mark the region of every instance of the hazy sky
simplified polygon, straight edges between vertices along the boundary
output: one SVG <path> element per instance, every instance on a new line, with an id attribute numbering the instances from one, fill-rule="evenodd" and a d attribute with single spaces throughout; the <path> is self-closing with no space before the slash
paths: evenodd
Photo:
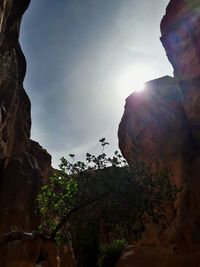
<path id="1" fill-rule="evenodd" d="M 126 97 L 141 86 L 144 81 L 167 75 L 172 75 L 172 68 L 168 62 L 159 39 L 160 33 L 159 24 L 169 0 L 53 0 L 32 0 L 30 7 L 23 19 L 21 31 L 21 45 L 27 59 L 28 66 L 25 82 L 25 88 L 32 102 L 32 138 L 36 140 L 52 154 L 54 166 L 57 165 L 61 156 L 75 153 L 80 160 L 86 152 L 99 153 L 98 139 L 105 136 L 110 145 L 109 150 L 118 150 L 117 130 L 123 111 Z"/>

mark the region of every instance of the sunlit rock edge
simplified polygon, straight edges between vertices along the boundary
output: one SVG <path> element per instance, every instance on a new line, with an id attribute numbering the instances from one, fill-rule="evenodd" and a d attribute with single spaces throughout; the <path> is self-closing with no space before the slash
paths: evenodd
<path id="1" fill-rule="evenodd" d="M 116 267 L 131 266 L 137 267 L 162 266 L 168 267 L 177 266 L 187 266 L 195 267 L 200 265 L 200 214 L 199 210 L 200 172 L 200 161 L 199 157 L 200 147 L 200 70 L 199 60 L 200 56 L 199 44 L 200 40 L 199 28 L 200 22 L 200 1 L 171 0 L 167 8 L 166 13 L 161 23 L 161 41 L 166 51 L 167 56 L 174 69 L 174 78 L 164 77 L 148 83 L 144 92 L 138 93 L 134 93 L 127 98 L 124 113 L 119 126 L 119 146 L 123 155 L 131 165 L 135 156 L 143 160 L 153 162 L 159 161 L 163 167 L 166 167 L 173 172 L 172 183 L 184 187 L 173 208 L 175 213 L 170 213 L 171 221 L 165 231 L 160 231 L 152 225 L 148 225 L 141 241 L 133 244 L 125 250 L 123 255 Z"/>

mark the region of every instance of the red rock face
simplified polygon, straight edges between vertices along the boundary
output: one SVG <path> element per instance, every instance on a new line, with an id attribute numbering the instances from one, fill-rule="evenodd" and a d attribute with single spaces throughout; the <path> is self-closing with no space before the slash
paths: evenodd
<path id="1" fill-rule="evenodd" d="M 179 81 L 182 95 L 182 102 L 193 134 L 198 145 L 200 144 L 200 118 L 199 114 L 200 108 L 200 37 L 200 1 L 191 1 L 187 0 L 178 1 L 172 0 L 167 8 L 166 14 L 161 23 L 161 40 L 170 61 L 174 69 L 174 74 L 178 81 Z"/>
<path id="2" fill-rule="evenodd" d="M 139 93 L 134 93 L 127 98 L 126 102 L 125 111 L 119 126 L 119 146 L 122 152 L 123 156 L 127 159 L 130 165 L 134 160 L 134 156 L 142 160 L 154 162 L 159 161 L 165 166 L 169 166 L 172 170 L 174 174 L 174 181 L 177 185 L 181 185 L 183 182 L 182 172 L 183 166 L 183 160 L 186 156 L 185 153 L 188 149 L 188 144 L 192 143 L 190 131 L 187 125 L 187 120 L 181 101 L 180 89 L 177 83 L 173 78 L 168 76 L 146 83 L 146 90 Z"/>
<path id="3" fill-rule="evenodd" d="M 31 123 L 30 114 L 30 102 L 23 88 L 23 81 L 26 69 L 26 63 L 25 58 L 18 43 L 19 27 L 22 15 L 29 3 L 29 1 L 22 1 L 21 5 L 12 4 L 15 1 L 0 1 L 0 15 L 1 19 L 0 30 L 0 63 L 1 67 L 0 72 L 0 121 L 1 125 L 0 132 L 0 158 L 8 158 L 23 150 L 29 140 Z"/>
<path id="4" fill-rule="evenodd" d="M 179 0 L 180 1 L 174 0 L 170 2 L 167 8 L 166 14 L 163 19 L 161 23 L 161 40 L 166 52 L 169 59 L 174 68 L 174 72 L 176 77 L 181 80 L 193 79 L 199 76 L 200 72 L 200 39 L 199 41 L 200 33 L 200 22 L 199 1 Z"/>
<path id="5" fill-rule="evenodd" d="M 157 234 L 152 228 L 151 235 L 145 233 L 141 243 L 137 245 L 129 256 L 124 255 L 120 261 L 118 266 L 132 266 L 136 267 L 163 266 L 189 266 L 194 267 L 200 265 L 200 217 L 199 206 L 200 200 L 199 196 L 200 188 L 200 73 L 200 0 L 171 0 L 161 23 L 161 40 L 167 55 L 174 69 L 175 78 L 165 77 L 149 82 L 145 91 L 141 93 L 135 93 L 127 98 L 123 117 L 119 126 L 119 145 L 122 153 L 131 165 L 135 157 L 147 161 L 156 162 L 157 160 L 161 162 L 162 166 L 166 166 L 174 173 L 173 182 L 178 185 L 183 185 L 184 189 L 181 197 L 176 205 L 176 215 L 172 220 L 166 232 Z M 154 239 L 151 238 L 153 232 Z"/>
<path id="6" fill-rule="evenodd" d="M 30 0 L 23 0 L 19 1 L 11 0 L 0 0 L 0 236 L 15 229 L 25 232 L 31 232 L 38 227 L 40 220 L 39 216 L 35 212 L 37 204 L 36 197 L 42 184 L 47 178 L 52 169 L 51 164 L 51 156 L 37 143 L 30 140 L 31 119 L 30 112 L 30 101 L 23 87 L 23 82 L 26 70 L 26 61 L 21 49 L 18 41 L 19 35 L 19 29 L 22 16 L 29 4 Z M 52 243 L 37 241 L 16 241 L 0 245 L 0 266 L 9 267 L 17 267 L 50 266 L 55 267 L 74 266 L 74 262 L 73 253 L 70 247 L 59 249 Z"/>

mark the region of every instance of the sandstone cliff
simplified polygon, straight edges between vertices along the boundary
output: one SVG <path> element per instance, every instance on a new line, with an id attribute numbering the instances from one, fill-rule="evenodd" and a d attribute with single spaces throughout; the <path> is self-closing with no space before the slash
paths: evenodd
<path id="1" fill-rule="evenodd" d="M 166 13 L 161 23 L 161 41 L 166 51 L 167 56 L 174 69 L 174 78 L 170 77 L 164 77 L 147 83 L 145 92 L 138 93 L 134 93 L 127 98 L 123 117 L 119 126 L 119 145 L 123 155 L 131 165 L 135 156 L 143 160 L 154 162 L 159 160 L 163 166 L 168 167 L 173 173 L 173 182 L 178 185 L 183 185 L 183 190 L 178 201 L 174 206 L 175 211 L 167 230 L 163 232 L 159 232 L 150 225 L 150 230 L 145 233 L 143 238 L 140 243 L 133 248 L 129 248 L 120 261 L 118 266 L 132 266 L 136 267 L 157 266 L 200 266 L 200 213 L 199 209 L 200 171 L 200 91 L 200 37 L 199 33 L 200 19 L 200 1 L 175 0 L 171 0 L 167 8 Z"/>
<path id="2" fill-rule="evenodd" d="M 24 232 L 31 232 L 38 227 L 40 220 L 38 216 L 35 212 L 36 208 L 36 196 L 43 181 L 47 178 L 51 168 L 51 156 L 36 142 L 30 140 L 31 119 L 30 110 L 30 101 L 23 87 L 23 82 L 26 71 L 26 61 L 21 49 L 18 39 L 19 37 L 20 24 L 23 14 L 28 7 L 30 0 L 23 0 L 19 1 L 13 0 L 0 0 L 0 237 L 14 229 Z M 8 242 L 0 243 L 0 266 L 8 267 L 59 266 L 74 266 L 73 256 L 70 248 L 63 248 L 58 250 L 54 244 L 43 242 L 38 239 L 37 241 L 23 241 L 19 240 Z"/>

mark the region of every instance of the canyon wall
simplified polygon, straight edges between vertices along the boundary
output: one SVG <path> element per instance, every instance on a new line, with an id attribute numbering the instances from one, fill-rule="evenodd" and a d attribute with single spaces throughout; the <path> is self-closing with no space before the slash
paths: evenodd
<path id="1" fill-rule="evenodd" d="M 39 215 L 36 212 L 36 196 L 42 184 L 48 176 L 51 171 L 51 156 L 36 142 L 30 140 L 31 119 L 30 108 L 30 101 L 23 87 L 23 82 L 26 71 L 26 61 L 18 41 L 19 37 L 20 25 L 23 14 L 28 7 L 30 0 L 23 0 L 19 1 L 13 0 L 0 0 L 0 237 L 12 231 L 17 230 L 24 232 L 31 232 L 36 229 L 40 223 Z M 16 240 L 14 241 L 0 243 L 0 266 L 8 267 L 59 266 L 74 266 L 73 254 L 70 247 L 66 247 L 59 249 L 53 244 L 39 240 L 33 241 L 29 241 Z"/>
<path id="2" fill-rule="evenodd" d="M 135 157 L 153 163 L 157 161 L 161 162 L 161 166 L 166 167 L 173 172 L 172 182 L 183 188 L 178 200 L 174 205 L 175 212 L 168 227 L 165 231 L 160 231 L 150 226 L 151 231 L 146 231 L 140 243 L 128 249 L 124 254 L 119 262 L 118 267 L 127 266 L 141 267 L 158 266 L 189 266 L 193 267 L 200 266 L 200 174 L 200 29 L 200 1 L 178 0 L 171 0 L 166 10 L 166 13 L 161 22 L 161 41 L 166 52 L 168 58 L 174 69 L 174 78 L 168 76 L 146 83 L 146 89 L 142 92 L 134 93 L 127 98 L 124 113 L 119 128 L 119 144 L 122 154 L 131 165 L 134 161 Z"/>

